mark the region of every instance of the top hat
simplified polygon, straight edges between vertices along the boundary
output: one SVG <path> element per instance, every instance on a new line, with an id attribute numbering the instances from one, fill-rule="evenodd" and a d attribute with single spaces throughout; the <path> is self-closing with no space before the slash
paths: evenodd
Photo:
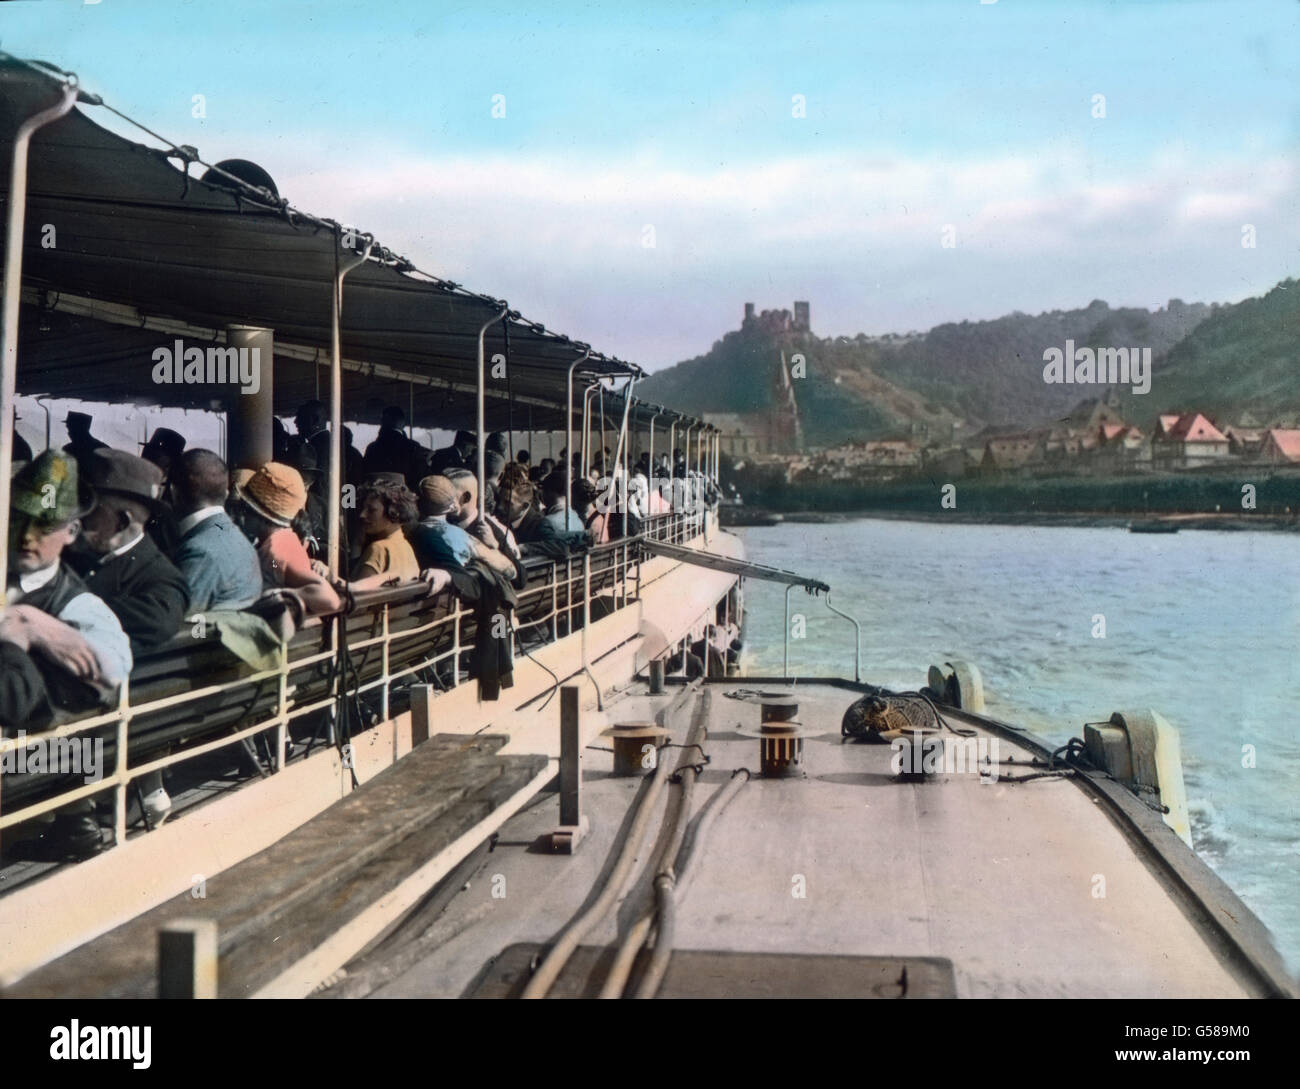
<path id="1" fill-rule="evenodd" d="M 144 450 L 157 450 L 167 454 L 174 459 L 179 458 L 182 454 L 186 446 L 186 439 L 177 432 L 169 428 L 159 427 L 154 430 L 147 443 L 141 444 Z"/>

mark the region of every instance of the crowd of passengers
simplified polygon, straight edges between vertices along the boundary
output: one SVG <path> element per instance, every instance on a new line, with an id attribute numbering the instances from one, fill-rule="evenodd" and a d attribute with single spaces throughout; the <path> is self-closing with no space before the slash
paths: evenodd
<path id="1" fill-rule="evenodd" d="M 69 715 L 111 706 L 136 657 L 165 646 L 194 615 L 283 601 L 294 618 L 337 612 L 348 595 L 422 579 L 433 593 L 455 584 L 455 573 L 478 568 L 522 588 L 525 555 L 555 555 L 638 532 L 643 518 L 673 510 L 667 458 L 653 468 L 644 455 L 625 479 L 607 448 L 584 474 L 575 453 L 569 502 L 563 458 L 532 465 L 527 450 L 509 458 L 506 436 L 495 432 L 485 443 L 486 489 L 484 512 L 479 515 L 476 435 L 458 431 L 451 446 L 431 452 L 406 436 L 401 408 L 385 409 L 377 438 L 360 453 L 346 427 L 340 436 L 346 501 L 339 533 L 348 553 L 348 578 L 332 580 L 324 561 L 330 440 L 324 406 L 313 400 L 298 411 L 294 436 L 275 420 L 274 459 L 259 467 L 233 471 L 211 450 L 188 448 L 185 438 L 171 429 L 157 428 L 139 455 L 111 448 L 91 435 L 91 416 L 68 413 L 69 444 L 36 456 L 16 437 L 11 485 L 8 602 L 0 611 L 0 728 L 37 731 Z M 76 846 L 100 838 L 89 800 L 57 813 L 52 838 Z M 157 771 L 141 778 L 142 810 L 153 825 L 165 818 L 172 804 Z M 676 451 L 671 476 L 705 487 Z M 617 492 L 626 502 L 607 502 Z"/>

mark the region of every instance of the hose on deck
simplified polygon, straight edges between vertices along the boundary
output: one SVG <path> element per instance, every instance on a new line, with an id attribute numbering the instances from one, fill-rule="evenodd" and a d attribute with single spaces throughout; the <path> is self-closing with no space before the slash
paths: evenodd
<path id="1" fill-rule="evenodd" d="M 735 771 L 729 783 L 712 797 L 701 812 L 690 842 L 687 846 L 676 876 L 671 872 L 659 874 L 655 881 L 658 910 L 657 935 L 649 963 L 635 993 L 636 998 L 653 998 L 658 993 L 671 958 L 675 933 L 676 890 L 679 885 L 684 885 L 699 850 L 713 823 L 751 777 L 751 772 L 744 767 Z"/>
<path id="2" fill-rule="evenodd" d="M 624 887 L 632 873 L 643 841 L 660 794 L 671 775 L 667 761 L 660 761 L 648 789 L 643 795 L 614 867 L 607 876 L 604 886 L 596 900 L 563 931 L 523 990 L 520 998 L 529 999 L 545 998 L 583 938 L 602 922 L 623 892 Z M 680 695 L 674 699 L 665 712 L 665 716 L 671 716 L 693 694 L 697 694 L 701 683 L 697 680 L 686 686 Z"/>

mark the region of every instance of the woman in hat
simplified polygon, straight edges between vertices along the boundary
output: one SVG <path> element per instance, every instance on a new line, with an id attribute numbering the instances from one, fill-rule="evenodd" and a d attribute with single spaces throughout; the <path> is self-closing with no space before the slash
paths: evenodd
<path id="1" fill-rule="evenodd" d="M 307 491 L 300 473 L 291 466 L 269 461 L 244 479 L 241 472 L 235 477 L 237 501 L 234 514 L 237 521 L 256 547 L 262 567 L 264 584 L 269 589 L 281 588 L 296 591 L 309 615 L 339 611 L 341 604 L 337 592 L 314 568 L 301 541 L 291 527 L 294 519 L 307 505 Z"/>

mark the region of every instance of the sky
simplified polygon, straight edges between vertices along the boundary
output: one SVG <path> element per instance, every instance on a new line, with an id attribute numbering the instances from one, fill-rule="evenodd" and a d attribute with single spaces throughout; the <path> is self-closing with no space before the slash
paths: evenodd
<path id="1" fill-rule="evenodd" d="M 903 332 L 949 322 L 1088 305 L 1162 306 L 1170 299 L 1231 302 L 1262 293 L 1300 266 L 1300 4 L 1293 0 L 1083 2 L 1079 0 L 913 0 L 903 3 L 540 3 L 530 4 L 241 0 L 22 0 L 0 4 L 0 49 L 76 71 L 85 87 L 177 144 L 195 144 L 207 162 L 243 157 L 260 163 L 295 206 L 366 229 L 423 269 L 509 301 L 530 318 L 653 370 L 701 353 L 739 321 L 746 300 L 763 310 L 810 300 L 813 331 L 823 336 Z M 88 106 L 90 117 L 144 139 Z"/>

